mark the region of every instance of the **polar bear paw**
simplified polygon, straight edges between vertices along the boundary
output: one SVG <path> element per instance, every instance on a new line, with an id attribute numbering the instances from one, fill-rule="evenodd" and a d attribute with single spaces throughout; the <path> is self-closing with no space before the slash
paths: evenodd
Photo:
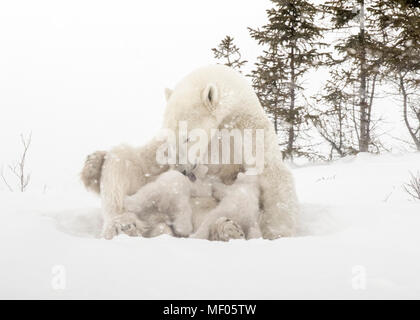
<path id="1" fill-rule="evenodd" d="M 275 229 L 271 227 L 266 227 L 262 229 L 262 235 L 264 239 L 273 240 L 274 240 L 287 237 L 292 237 L 294 236 L 296 232 L 295 232 L 294 228 L 288 228 L 284 226 L 283 227 L 279 227 Z"/>
<path id="2" fill-rule="evenodd" d="M 241 227 L 235 222 L 225 217 L 219 217 L 216 221 L 212 226 L 210 230 L 209 240 L 218 241 L 228 241 L 231 239 L 245 239 L 244 233 Z"/>
<path id="3" fill-rule="evenodd" d="M 102 237 L 109 240 L 116 236 L 120 234 L 126 234 L 130 236 L 142 236 L 144 229 L 143 223 L 140 221 L 134 213 L 123 213 L 125 214 L 119 215 L 108 222 L 105 222 L 103 228 Z"/>

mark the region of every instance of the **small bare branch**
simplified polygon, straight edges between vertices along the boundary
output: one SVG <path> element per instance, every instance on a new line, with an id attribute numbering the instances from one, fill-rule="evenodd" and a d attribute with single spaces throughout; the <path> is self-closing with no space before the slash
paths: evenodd
<path id="1" fill-rule="evenodd" d="M 12 165 L 8 165 L 9 170 L 11 174 L 15 176 L 18 180 L 18 184 L 20 192 L 24 192 L 29 184 L 31 176 L 30 173 L 26 173 L 26 162 L 28 151 L 30 147 L 32 139 L 32 132 L 26 138 L 22 133 L 20 137 L 23 148 L 23 152 L 20 157 L 20 158 L 16 163 Z M 12 191 L 12 189 L 5 178 L 2 171 L 2 178 L 10 190 Z"/>
<path id="2" fill-rule="evenodd" d="M 414 174 L 410 172 L 410 178 L 409 182 L 404 184 L 403 187 L 406 192 L 412 197 L 417 200 L 420 200 L 420 172 L 417 172 L 417 175 L 414 175 Z"/>
<path id="3" fill-rule="evenodd" d="M 11 186 L 9 184 L 4 176 L 3 169 L 3 168 L 2 166 L 1 172 L 1 176 L 3 181 L 11 193 L 12 191 L 13 193 L 13 190 Z"/>

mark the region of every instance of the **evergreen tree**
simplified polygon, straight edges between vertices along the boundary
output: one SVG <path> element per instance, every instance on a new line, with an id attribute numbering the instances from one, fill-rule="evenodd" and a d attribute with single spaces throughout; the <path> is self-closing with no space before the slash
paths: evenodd
<path id="1" fill-rule="evenodd" d="M 216 48 L 212 48 L 213 53 L 215 58 L 222 61 L 224 65 L 234 68 L 240 72 L 243 65 L 247 63 L 247 61 L 242 59 L 239 48 L 234 44 L 234 37 L 226 36 L 220 43 Z"/>
<path id="2" fill-rule="evenodd" d="M 287 76 L 284 71 L 286 67 L 283 60 L 277 59 L 277 47 L 270 46 L 258 60 L 255 64 L 255 70 L 251 71 L 252 83 L 255 91 L 263 107 L 273 122 L 276 134 L 279 134 L 280 128 L 287 129 L 288 125 L 284 121 L 287 117 L 287 109 L 285 108 L 289 94 L 289 86 L 287 80 Z"/>
<path id="3" fill-rule="evenodd" d="M 263 106 L 273 119 L 277 131 L 284 140 L 285 149 L 284 153 L 287 158 L 303 154 L 304 150 L 298 146 L 297 140 L 303 136 L 303 127 L 307 121 L 303 100 L 301 95 L 302 87 L 302 77 L 309 69 L 318 65 L 323 55 L 318 49 L 323 45 L 319 41 L 322 37 L 322 29 L 315 24 L 314 20 L 318 12 L 317 8 L 308 1 L 300 0 L 271 0 L 274 6 L 272 9 L 267 10 L 268 23 L 260 28 L 256 29 L 249 28 L 250 34 L 264 49 L 263 54 L 259 57 L 256 69 L 252 72 L 253 84 Z M 288 126 L 279 126 L 280 121 Z"/>
<path id="4" fill-rule="evenodd" d="M 355 1 L 356 5 L 349 1 L 343 0 L 333 0 L 323 4 L 324 12 L 330 13 L 333 24 L 333 29 L 347 32 L 345 36 L 340 38 L 335 47 L 338 51 L 339 57 L 334 59 L 333 64 L 340 65 L 340 68 L 345 69 L 348 76 L 346 83 L 348 87 L 356 87 L 358 90 L 358 109 L 354 119 L 356 126 L 358 141 L 358 148 L 360 152 L 365 152 L 372 151 L 371 147 L 375 146 L 375 139 L 372 131 L 374 121 L 372 117 L 376 85 L 382 78 L 384 73 L 381 67 L 383 63 L 383 57 L 381 49 L 385 34 L 378 27 L 378 21 L 373 9 L 374 1 L 370 1 L 360 0 Z"/>
<path id="5" fill-rule="evenodd" d="M 353 91 L 348 89 L 346 81 L 347 77 L 343 70 L 330 70 L 330 78 L 325 85 L 322 93 L 315 98 L 316 106 L 311 106 L 310 114 L 310 118 L 321 137 L 330 145 L 329 160 L 333 159 L 337 156 L 342 157 L 357 153 L 358 148 L 355 134 L 353 118 L 354 102 L 355 95 Z"/>
<path id="6" fill-rule="evenodd" d="M 387 79 L 391 82 L 395 84 L 402 98 L 403 120 L 413 143 L 418 151 L 420 150 L 420 84 L 420 7 L 412 5 L 415 3 L 407 1 L 378 1 L 373 9 L 378 19 L 378 24 L 386 36 L 387 41 L 383 43 L 382 51 L 384 56 L 384 62 L 387 68 Z"/>

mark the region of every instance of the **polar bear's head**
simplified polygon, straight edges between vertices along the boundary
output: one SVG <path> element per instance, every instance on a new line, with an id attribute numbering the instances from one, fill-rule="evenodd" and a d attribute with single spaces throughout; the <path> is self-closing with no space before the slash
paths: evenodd
<path id="1" fill-rule="evenodd" d="M 164 118 L 164 127 L 174 130 L 178 130 L 180 121 L 184 121 L 188 123 L 188 130 L 198 129 L 197 128 L 205 130 L 218 128 L 221 122 L 228 116 L 238 107 L 242 107 L 241 112 L 247 111 L 243 107 L 248 102 L 253 99 L 257 99 L 255 94 L 252 88 L 246 79 L 236 71 L 224 65 L 214 65 L 200 68 L 192 72 L 179 82 L 173 90 L 165 89 L 165 95 L 167 103 Z"/>
<path id="2" fill-rule="evenodd" d="M 189 153 L 193 144 L 197 149 L 207 150 L 209 143 L 213 137 L 214 129 L 218 129 L 223 121 L 239 107 L 245 106 L 243 102 L 255 96 L 252 89 L 246 80 L 238 73 L 232 69 L 221 65 L 215 65 L 198 69 L 188 75 L 175 86 L 174 90 L 166 89 L 165 93 L 167 104 L 164 116 L 164 128 L 170 130 L 176 134 L 178 142 L 176 149 L 179 156 L 182 152 L 179 145 L 183 143 L 187 144 L 187 148 Z M 246 111 L 242 108 L 240 112 Z"/>
<path id="3" fill-rule="evenodd" d="M 189 131 L 196 129 L 201 129 L 207 132 L 211 128 L 217 128 L 221 118 L 219 106 L 220 104 L 220 89 L 217 84 L 211 82 L 200 85 L 196 83 L 184 80 L 184 81 L 177 85 L 174 90 L 165 89 L 165 95 L 167 103 L 164 118 L 164 127 L 176 131 L 180 130 L 180 122 L 186 122 Z"/>
<path id="4" fill-rule="evenodd" d="M 171 139 L 168 143 L 171 155 L 176 155 L 180 171 L 189 173 L 198 163 L 207 164 L 209 147 L 213 146 L 212 141 L 220 136 L 216 131 L 222 129 L 232 130 L 237 129 L 241 130 L 247 128 L 246 126 L 251 124 L 252 130 L 255 120 L 263 118 L 263 112 L 257 97 L 250 84 L 242 75 L 230 68 L 222 65 L 215 65 L 198 69 L 189 74 L 177 84 L 174 90 L 166 89 L 165 93 L 167 104 L 164 116 L 164 126 L 165 136 L 169 132 Z"/>

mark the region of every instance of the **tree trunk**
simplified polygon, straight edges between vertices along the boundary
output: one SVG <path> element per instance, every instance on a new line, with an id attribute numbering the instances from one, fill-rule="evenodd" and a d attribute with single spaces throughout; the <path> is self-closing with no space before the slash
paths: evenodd
<path id="1" fill-rule="evenodd" d="M 339 126 L 339 146 L 338 146 L 340 150 L 339 153 L 342 158 L 343 156 L 343 151 L 342 153 L 343 143 L 344 134 L 343 129 L 343 122 L 344 120 L 342 112 L 342 106 L 341 99 L 340 99 L 338 112 Z"/>
<path id="2" fill-rule="evenodd" d="M 400 88 L 402 93 L 403 99 L 403 115 L 405 124 L 414 143 L 418 151 L 420 151 L 420 138 L 417 138 L 416 134 L 411 127 L 408 118 L 408 97 L 407 93 L 405 89 L 404 80 L 404 78 L 402 74 L 399 75 L 400 81 Z"/>
<path id="3" fill-rule="evenodd" d="M 365 38 L 364 15 L 364 0 L 361 1 L 360 18 L 360 34 L 359 32 L 361 50 L 360 55 L 360 88 L 359 97 L 360 119 L 359 149 L 360 152 L 368 152 L 370 141 L 369 126 L 370 128 L 369 114 L 368 105 L 366 99 L 366 90 L 367 92 L 366 83 L 367 76 L 366 67 L 366 49 Z"/>
<path id="4" fill-rule="evenodd" d="M 295 137 L 294 125 L 295 119 L 294 111 L 295 107 L 295 72 L 294 49 L 292 46 L 291 50 L 290 67 L 291 71 L 290 92 L 290 98 L 289 117 L 288 122 L 289 120 L 288 138 L 287 153 L 290 158 L 293 158 L 293 149 Z"/>
<path id="5" fill-rule="evenodd" d="M 274 127 L 276 135 L 277 137 L 278 133 L 278 118 L 277 114 L 274 114 Z"/>

